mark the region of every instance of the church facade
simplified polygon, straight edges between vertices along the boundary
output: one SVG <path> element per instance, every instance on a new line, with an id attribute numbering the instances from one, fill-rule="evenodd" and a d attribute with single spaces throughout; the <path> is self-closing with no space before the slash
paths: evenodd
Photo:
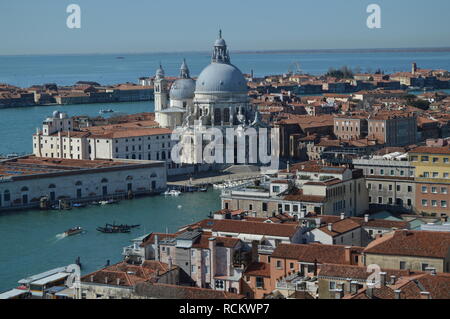
<path id="1" fill-rule="evenodd" d="M 162 65 L 157 69 L 154 82 L 155 98 L 155 117 L 160 126 L 164 128 L 172 129 L 181 136 L 180 143 L 183 150 L 180 162 L 184 164 L 205 164 L 205 154 L 196 150 L 202 149 L 213 141 L 217 147 L 223 147 L 223 160 L 214 163 L 235 164 L 237 151 L 234 146 L 234 154 L 231 162 L 225 158 L 226 146 L 230 139 L 226 134 L 232 130 L 244 134 L 254 128 L 253 132 L 258 132 L 261 127 L 268 128 L 260 120 L 260 115 L 249 102 L 247 83 L 245 78 L 241 71 L 231 63 L 230 53 L 220 31 L 219 36 L 214 45 L 210 64 L 204 68 L 196 80 L 191 78 L 189 68 L 184 60 L 181 66 L 179 78 L 169 88 Z M 216 132 L 214 137 L 204 138 L 212 128 Z M 202 137 L 199 141 L 196 137 L 199 133 Z M 247 147 L 245 154 L 250 151 Z"/>

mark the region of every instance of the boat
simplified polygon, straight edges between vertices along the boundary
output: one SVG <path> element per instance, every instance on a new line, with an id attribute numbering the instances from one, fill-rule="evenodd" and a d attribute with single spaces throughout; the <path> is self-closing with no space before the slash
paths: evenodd
<path id="1" fill-rule="evenodd" d="M 115 111 L 111 109 L 103 109 L 99 111 L 99 114 L 112 113 Z"/>
<path id="2" fill-rule="evenodd" d="M 112 204 L 120 203 L 119 202 L 118 200 L 110 199 L 109 200 L 105 200 L 97 202 L 101 205 L 105 205 Z"/>
<path id="3" fill-rule="evenodd" d="M 78 227 L 80 226 L 76 227 L 75 227 L 68 230 L 63 233 L 67 236 L 70 236 L 82 233 L 83 230 L 82 227 Z"/>
<path id="4" fill-rule="evenodd" d="M 182 193 L 180 191 L 176 190 L 166 190 L 166 192 L 164 192 L 164 196 L 178 196 Z"/>
<path id="5" fill-rule="evenodd" d="M 83 203 L 74 203 L 73 202 L 72 207 L 78 208 L 82 208 L 87 206 L 87 204 Z"/>
<path id="6" fill-rule="evenodd" d="M 137 228 L 140 227 L 140 224 L 132 225 L 123 224 L 119 225 L 111 224 L 106 224 L 106 227 L 116 228 L 127 229 Z"/>
<path id="7" fill-rule="evenodd" d="M 206 188 L 201 188 L 197 191 L 202 192 L 206 192 L 209 190 Z"/>
<path id="8" fill-rule="evenodd" d="M 130 233 L 130 229 L 115 228 L 109 227 L 97 227 L 97 230 L 103 233 Z"/>

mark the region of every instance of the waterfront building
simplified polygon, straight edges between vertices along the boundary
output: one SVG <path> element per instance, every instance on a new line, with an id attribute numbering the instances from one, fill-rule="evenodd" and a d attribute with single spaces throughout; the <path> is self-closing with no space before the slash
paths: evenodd
<path id="1" fill-rule="evenodd" d="M 416 196 L 415 206 L 418 212 L 438 217 L 450 215 L 450 199 L 449 195 L 450 187 L 450 146 L 446 140 L 440 140 L 440 146 L 429 146 L 417 147 L 409 152 L 409 160 L 415 168 Z"/>
<path id="2" fill-rule="evenodd" d="M 117 197 L 122 198 L 131 194 L 137 195 L 142 194 L 153 194 L 158 193 L 166 189 L 166 183 L 167 179 L 164 162 L 152 161 L 141 161 L 137 162 L 122 160 L 83 160 L 42 158 L 31 156 L 27 156 L 19 158 L 0 161 L 0 210 L 15 209 L 38 207 L 42 198 L 46 198 L 48 202 L 54 204 L 61 200 L 74 201 L 85 201 Z"/>
<path id="3" fill-rule="evenodd" d="M 48 158 L 94 160 L 105 160 L 120 159 L 165 161 L 167 169 L 169 175 L 188 173 L 192 171 L 192 167 L 183 167 L 171 161 L 171 150 L 175 142 L 171 141 L 172 130 L 158 127 L 157 123 L 152 120 L 139 121 L 120 124 L 97 126 L 89 126 L 75 131 L 74 127 L 73 118 L 69 118 L 66 113 L 55 111 L 52 116 L 47 118 L 43 123 L 42 130 L 38 130 L 33 136 L 33 154 L 37 157 Z"/>

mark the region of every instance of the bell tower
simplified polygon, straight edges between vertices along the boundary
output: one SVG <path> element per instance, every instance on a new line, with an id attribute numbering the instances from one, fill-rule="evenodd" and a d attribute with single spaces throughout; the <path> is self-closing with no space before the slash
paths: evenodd
<path id="1" fill-rule="evenodd" d="M 160 122 L 159 115 L 160 117 L 160 112 L 167 108 L 168 104 L 168 88 L 167 81 L 165 78 L 165 74 L 161 64 L 160 65 L 156 72 L 154 83 L 154 94 L 155 116 L 155 121 Z"/>

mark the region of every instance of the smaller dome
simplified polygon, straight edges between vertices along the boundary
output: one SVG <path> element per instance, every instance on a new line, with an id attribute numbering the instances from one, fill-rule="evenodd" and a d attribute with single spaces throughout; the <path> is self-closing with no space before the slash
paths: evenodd
<path id="1" fill-rule="evenodd" d="M 170 99 L 177 100 L 183 100 L 192 99 L 194 98 L 195 86 L 196 85 L 194 80 L 189 78 L 185 79 L 179 79 L 175 81 L 172 85 L 169 93 L 170 97 Z"/>
<path id="2" fill-rule="evenodd" d="M 158 69 L 156 71 L 156 78 L 163 78 L 165 75 L 164 71 L 161 64 L 160 64 Z"/>
<path id="3" fill-rule="evenodd" d="M 53 118 L 59 118 L 60 114 L 61 113 L 57 110 L 55 110 L 52 115 L 53 115 Z"/>
<path id="4" fill-rule="evenodd" d="M 220 38 L 216 40 L 214 46 L 226 46 L 226 43 L 224 39 Z"/>

